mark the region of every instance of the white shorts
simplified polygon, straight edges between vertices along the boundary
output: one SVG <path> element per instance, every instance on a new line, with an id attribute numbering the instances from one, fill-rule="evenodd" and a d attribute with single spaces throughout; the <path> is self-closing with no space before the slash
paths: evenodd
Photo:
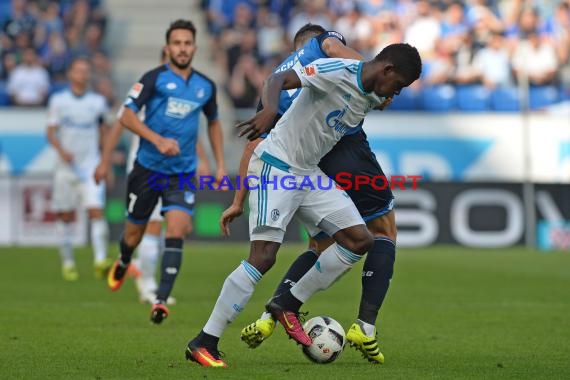
<path id="1" fill-rule="evenodd" d="M 282 243 L 287 226 L 293 217 L 297 217 L 313 236 L 322 230 L 331 236 L 340 230 L 365 223 L 353 202 L 345 192 L 337 188 L 335 183 L 319 169 L 308 175 L 295 175 L 264 162 L 255 153 L 250 160 L 248 171 L 248 176 L 256 177 L 249 179 L 250 192 L 249 199 L 250 212 L 249 217 L 249 223 L 250 241 L 261 240 Z M 269 177 L 269 182 L 263 185 L 257 178 Z"/>
<path id="2" fill-rule="evenodd" d="M 91 170 L 75 170 L 70 166 L 60 166 L 55 171 L 54 175 L 52 199 L 52 209 L 56 212 L 66 212 L 75 210 L 80 205 L 86 209 L 103 209 L 105 202 L 105 186 L 103 182 L 96 184 L 93 178 L 94 168 Z"/>

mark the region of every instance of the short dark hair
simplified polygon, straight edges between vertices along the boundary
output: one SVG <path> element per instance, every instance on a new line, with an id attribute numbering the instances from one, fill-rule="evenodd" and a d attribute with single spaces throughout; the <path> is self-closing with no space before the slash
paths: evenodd
<path id="1" fill-rule="evenodd" d="M 406 43 L 397 43 L 386 46 L 374 59 L 376 61 L 386 61 L 391 63 L 394 65 L 395 71 L 405 76 L 411 83 L 420 77 L 422 69 L 422 62 L 418 50 L 414 47 Z"/>
<path id="2" fill-rule="evenodd" d="M 172 31 L 178 29 L 182 29 L 190 31 L 193 35 L 194 39 L 196 36 L 196 29 L 192 21 L 188 20 L 178 19 L 170 24 L 169 28 L 166 32 L 166 42 L 168 45 L 170 35 Z"/>
<path id="3" fill-rule="evenodd" d="M 88 56 L 84 55 L 79 55 L 75 57 L 74 57 L 69 64 L 68 68 L 70 69 L 78 62 L 84 62 L 88 64 L 89 66 L 93 66 L 92 65 L 91 61 Z"/>
<path id="4" fill-rule="evenodd" d="M 308 38 L 310 34 L 311 35 L 318 35 L 325 32 L 326 30 L 325 28 L 320 25 L 317 24 L 307 23 L 298 30 L 295 35 L 294 38 L 293 43 L 296 47 L 298 43 L 303 40 Z"/>

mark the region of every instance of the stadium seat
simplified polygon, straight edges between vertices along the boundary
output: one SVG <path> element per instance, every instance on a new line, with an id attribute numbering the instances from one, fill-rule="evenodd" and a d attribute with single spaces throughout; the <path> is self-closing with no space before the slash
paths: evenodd
<path id="1" fill-rule="evenodd" d="M 457 106 L 460 111 L 477 112 L 483 112 L 490 109 L 490 91 L 482 85 L 464 85 L 456 87 L 457 95 Z"/>
<path id="2" fill-rule="evenodd" d="M 561 100 L 565 101 L 570 100 L 570 85 L 566 86 L 565 85 L 561 85 L 559 91 L 560 96 L 560 100 Z"/>
<path id="3" fill-rule="evenodd" d="M 50 87 L 49 94 L 52 95 L 52 94 L 61 90 L 67 87 L 68 83 L 65 81 L 59 81 L 55 82 L 51 82 Z"/>
<path id="4" fill-rule="evenodd" d="M 395 96 L 388 110 L 400 111 L 417 110 L 419 107 L 419 91 L 412 89 L 408 88 L 404 88 L 398 96 Z"/>
<path id="5" fill-rule="evenodd" d="M 540 109 L 553 104 L 559 101 L 559 94 L 557 88 L 554 86 L 531 86 L 529 93 L 529 106 L 531 110 L 535 110 Z"/>
<path id="6" fill-rule="evenodd" d="M 422 92 L 422 105 L 424 110 L 430 112 L 445 112 L 453 110 L 455 106 L 455 98 L 456 92 L 454 87 L 449 85 L 440 85 L 436 86 L 430 87 L 425 88 Z"/>
<path id="7" fill-rule="evenodd" d="M 516 112 L 521 110 L 520 97 L 517 87 L 501 87 L 494 90 L 491 95 L 491 106 L 493 110 L 501 112 Z"/>
<path id="8" fill-rule="evenodd" d="M 2 81 L 0 81 L 0 107 L 7 106 L 11 105 L 10 104 L 10 98 L 8 92 L 7 93 L 6 83 Z"/>

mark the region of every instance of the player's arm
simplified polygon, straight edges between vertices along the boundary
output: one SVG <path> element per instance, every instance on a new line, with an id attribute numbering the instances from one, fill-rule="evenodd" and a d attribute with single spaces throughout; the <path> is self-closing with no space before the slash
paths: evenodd
<path id="1" fill-rule="evenodd" d="M 47 137 L 48 141 L 53 147 L 57 152 L 64 162 L 71 163 L 73 160 L 73 155 L 64 149 L 59 140 L 57 136 L 57 131 L 59 127 L 60 122 L 60 118 L 58 110 L 57 102 L 55 98 L 51 97 L 48 102 L 47 123 Z"/>
<path id="2" fill-rule="evenodd" d="M 200 176 L 207 176 L 211 175 L 210 169 L 209 160 L 205 151 L 205 149 L 201 141 L 202 140 L 198 140 L 196 144 L 196 150 L 198 158 L 198 162 L 197 175 Z"/>
<path id="3" fill-rule="evenodd" d="M 279 95 L 282 90 L 286 90 L 303 87 L 301 81 L 295 70 L 291 69 L 273 74 L 265 81 L 263 89 L 262 98 L 263 109 L 257 113 L 253 118 L 236 125 L 236 129 L 247 125 L 248 127 L 243 130 L 239 133 L 240 137 L 248 133 L 247 138 L 250 140 L 254 140 L 273 126 L 273 122 L 278 112 Z"/>
<path id="4" fill-rule="evenodd" d="M 57 133 L 58 125 L 48 125 L 47 130 L 47 136 L 48 142 L 52 145 L 59 155 L 65 162 L 70 163 L 73 161 L 73 155 L 64 149 L 61 144 L 57 137 Z"/>
<path id="5" fill-rule="evenodd" d="M 217 119 L 208 122 L 208 135 L 216 164 L 216 174 L 215 187 L 218 187 L 219 182 L 222 181 L 223 177 L 227 176 L 227 172 L 225 164 L 223 148 L 223 135 L 222 131 L 221 122 Z"/>
<path id="6" fill-rule="evenodd" d="M 208 121 L 208 135 L 216 164 L 216 171 L 214 187 L 218 188 L 219 183 L 227 176 L 227 172 L 224 158 L 223 139 L 223 135 L 221 123 L 218 117 L 218 111 L 216 95 L 216 86 L 212 83 L 212 92 L 208 100 L 204 105 L 202 110 Z M 222 188 L 219 190 L 227 190 L 226 188 Z"/>
<path id="7" fill-rule="evenodd" d="M 141 121 L 135 112 L 130 107 L 126 107 L 120 119 L 120 123 L 134 133 L 147 140 L 153 144 L 161 154 L 169 156 L 179 155 L 180 151 L 177 141 L 174 139 L 164 137 L 158 134 Z"/>
<path id="8" fill-rule="evenodd" d="M 321 44 L 321 48 L 328 57 L 335 58 L 353 59 L 358 60 L 363 60 L 364 58 L 360 53 L 353 49 L 347 46 L 337 37 L 329 36 L 324 39 Z"/>
<path id="9" fill-rule="evenodd" d="M 160 135 L 155 132 L 139 119 L 137 114 L 147 103 L 153 96 L 155 92 L 155 83 L 160 71 L 155 69 L 145 74 L 131 89 L 124 104 L 124 110 L 119 120 L 123 126 L 127 128 L 144 139 L 152 143 L 161 154 L 169 156 L 178 155 L 180 151 L 178 143 L 175 139 L 167 138 Z"/>
<path id="10" fill-rule="evenodd" d="M 233 202 L 223 213 L 220 219 L 220 226 L 223 236 L 229 236 L 230 234 L 229 224 L 236 218 L 243 214 L 245 200 L 248 194 L 248 188 L 244 183 L 243 186 L 238 186 L 238 188 L 235 192 Z M 239 165 L 239 177 L 242 182 L 247 177 L 247 173 L 249 162 L 257 145 L 264 139 L 259 138 L 248 142 L 245 147 Z"/>
<path id="11" fill-rule="evenodd" d="M 117 119 L 101 141 L 102 141 L 102 146 L 101 159 L 98 165 L 95 170 L 94 175 L 94 179 L 96 183 L 98 183 L 106 178 L 108 174 L 111 163 L 111 158 L 112 154 L 119 142 L 121 135 L 123 131 L 123 127 L 119 120 Z"/>

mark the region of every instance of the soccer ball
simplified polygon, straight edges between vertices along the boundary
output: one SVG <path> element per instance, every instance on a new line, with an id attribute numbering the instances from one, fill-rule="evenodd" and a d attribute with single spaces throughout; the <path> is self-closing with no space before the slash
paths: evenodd
<path id="1" fill-rule="evenodd" d="M 340 355 L 346 342 L 346 338 L 345 331 L 339 323 L 331 317 L 325 316 L 318 316 L 309 320 L 304 324 L 303 329 L 312 338 L 312 344 L 309 346 L 303 346 L 302 351 L 307 358 L 316 363 L 323 364 L 330 363 L 336 360 Z"/>

